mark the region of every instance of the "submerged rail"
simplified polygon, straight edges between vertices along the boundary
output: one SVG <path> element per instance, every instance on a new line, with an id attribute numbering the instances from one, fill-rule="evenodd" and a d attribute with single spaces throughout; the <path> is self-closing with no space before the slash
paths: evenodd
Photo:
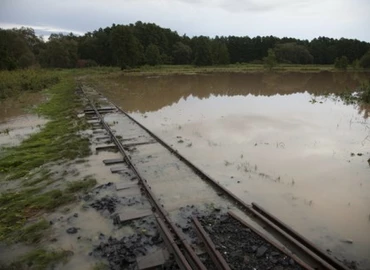
<path id="1" fill-rule="evenodd" d="M 167 211 L 163 208 L 145 180 L 138 171 L 136 167 L 131 160 L 119 139 L 114 134 L 112 130 L 104 120 L 99 111 L 92 102 L 88 99 L 91 106 L 105 130 L 109 133 L 113 141 L 124 158 L 124 160 L 138 178 L 140 183 L 144 188 L 145 192 L 150 200 L 152 205 L 157 213 L 156 219 L 166 242 L 169 247 L 174 253 L 176 261 L 181 269 L 187 269 L 206 270 L 206 268 L 194 251 L 185 240 L 184 237 L 180 231 L 170 219 Z M 178 246 L 177 241 L 183 249 L 183 254 Z"/>
<path id="2" fill-rule="evenodd" d="M 153 139 L 159 143 L 195 172 L 200 177 L 222 192 L 243 211 L 254 218 L 259 222 L 273 230 L 274 234 L 278 235 L 282 237 L 298 250 L 302 252 L 304 256 L 310 258 L 312 263 L 312 267 L 292 253 L 287 253 L 282 247 L 259 231 L 255 231 L 252 227 L 244 221 L 244 223 L 238 218 L 244 225 L 249 227 L 271 244 L 277 247 L 293 259 L 305 269 L 328 269 L 333 270 L 337 269 L 344 270 L 350 270 L 346 266 L 321 250 L 315 245 L 261 207 L 253 202 L 251 206 L 245 202 L 207 174 L 179 153 L 151 131 L 144 126 L 114 103 L 110 102 L 119 111 L 124 115 L 149 134 Z M 109 134 L 122 155 L 125 161 L 136 175 L 144 189 L 156 212 L 156 218 L 164 236 L 170 245 L 170 249 L 174 252 L 176 260 L 181 269 L 189 269 L 183 259 L 184 257 L 192 269 L 206 269 L 194 251 L 184 239 L 183 235 L 170 219 L 167 212 L 158 201 L 156 197 L 151 190 L 146 180 L 142 177 L 130 158 L 121 142 L 117 138 L 109 126 L 104 120 L 99 111 L 89 99 L 91 107 L 92 107 L 100 122 Z M 211 258 L 222 264 L 222 261 L 212 247 L 210 243 L 205 243 L 208 247 Z M 184 253 L 180 255 L 181 251 L 177 246 L 178 241 Z M 101 110 L 103 113 L 110 112 L 107 108 Z M 228 269 L 227 263 L 224 267 L 218 269 Z M 237 219 L 236 215 L 228 213 L 233 217 Z M 199 225 L 195 227 L 199 230 Z M 171 238 L 169 234 L 175 236 Z M 203 241 L 207 241 L 204 237 Z"/>

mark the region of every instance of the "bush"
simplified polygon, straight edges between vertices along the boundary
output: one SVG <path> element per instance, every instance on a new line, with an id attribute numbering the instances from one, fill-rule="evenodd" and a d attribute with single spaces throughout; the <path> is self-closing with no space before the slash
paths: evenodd
<path id="1" fill-rule="evenodd" d="M 366 103 L 370 103 L 370 84 L 369 82 L 364 84 L 363 84 L 360 89 L 360 93 L 359 97 L 362 102 Z"/>
<path id="2" fill-rule="evenodd" d="M 267 69 L 272 70 L 277 64 L 277 59 L 275 53 L 273 49 L 269 49 L 268 52 L 268 56 L 263 58 L 264 67 Z"/>
<path id="3" fill-rule="evenodd" d="M 341 56 L 343 57 L 337 58 L 336 57 L 335 62 L 334 64 L 335 68 L 340 69 L 346 70 L 348 66 L 349 62 L 347 57 L 345 56 Z"/>
<path id="4" fill-rule="evenodd" d="M 5 71 L 0 71 L 0 100 L 17 94 L 22 91 L 39 91 L 51 86 L 59 82 L 59 76 L 54 71 L 46 70 L 36 70 L 31 69 L 27 70 Z"/>
<path id="5" fill-rule="evenodd" d="M 361 57 L 359 64 L 362 68 L 370 68 L 370 49 L 366 54 Z"/>
<path id="6" fill-rule="evenodd" d="M 95 60 L 87 59 L 79 59 L 76 64 L 76 67 L 79 68 L 83 68 L 94 67 L 98 66 L 98 65 Z"/>

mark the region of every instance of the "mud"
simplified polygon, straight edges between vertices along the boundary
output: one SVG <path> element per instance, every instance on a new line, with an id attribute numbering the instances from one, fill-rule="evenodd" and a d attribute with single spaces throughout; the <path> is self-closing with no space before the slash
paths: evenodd
<path id="1" fill-rule="evenodd" d="M 102 242 L 96 247 L 90 255 L 108 259 L 110 269 L 137 269 L 137 258 L 160 249 L 163 245 L 163 241 L 159 234 L 155 225 L 155 221 L 154 216 L 150 218 L 145 218 L 131 223 L 129 226 L 135 230 L 135 233 L 129 236 L 118 239 L 110 237 L 107 238 L 102 235 Z M 164 267 L 164 269 L 177 269 L 174 260 L 169 260 Z"/>
<path id="2" fill-rule="evenodd" d="M 370 268 L 369 253 L 370 240 L 369 227 L 369 191 L 370 126 L 367 117 L 369 106 L 346 105 L 336 99 L 320 95 L 343 92 L 346 88 L 353 90 L 363 81 L 370 78 L 368 73 L 337 73 L 322 72 L 318 73 L 226 74 L 163 76 L 146 78 L 125 76 L 103 89 L 103 93 L 186 157 L 248 203 L 255 201 L 283 220 L 299 232 L 338 258 L 359 261 L 359 268 Z M 137 153 L 144 153 L 153 157 L 149 162 L 148 175 L 158 175 L 155 158 L 161 155 L 151 146 L 140 146 Z M 178 169 L 167 167 L 165 175 L 168 179 L 168 190 L 176 191 L 171 187 L 170 176 Z M 118 123 L 114 127 L 119 133 L 126 124 Z M 158 190 L 159 194 L 166 192 L 164 188 Z M 176 197 L 167 202 L 176 202 Z M 191 204 L 185 200 L 180 203 Z"/>

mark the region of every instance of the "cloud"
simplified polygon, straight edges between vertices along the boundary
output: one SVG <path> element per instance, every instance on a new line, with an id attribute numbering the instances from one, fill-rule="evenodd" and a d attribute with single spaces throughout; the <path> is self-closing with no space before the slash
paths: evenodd
<path id="1" fill-rule="evenodd" d="M 243 36 L 272 35 L 280 37 L 287 36 L 308 39 L 320 36 L 356 38 L 370 41 L 370 32 L 366 29 L 370 22 L 370 1 L 366 0 L 229 0 L 77 0 L 1 0 L 0 21 L 4 23 L 38 27 L 40 32 L 47 33 L 51 31 L 81 33 L 117 24 L 123 24 L 134 23 L 139 20 L 146 22 L 151 22 L 176 31 L 180 34 L 195 35 L 239 35 Z"/>
<path id="2" fill-rule="evenodd" d="M 45 26 L 17 24 L 4 23 L 0 23 L 0 27 L 6 29 L 19 28 L 24 27 L 28 28 L 32 28 L 37 32 L 42 35 L 47 34 L 45 35 L 49 35 L 52 33 L 65 33 L 63 34 L 73 33 L 77 35 L 82 35 L 85 33 L 83 32 L 77 31 L 69 29 L 65 29 L 51 26 Z"/>

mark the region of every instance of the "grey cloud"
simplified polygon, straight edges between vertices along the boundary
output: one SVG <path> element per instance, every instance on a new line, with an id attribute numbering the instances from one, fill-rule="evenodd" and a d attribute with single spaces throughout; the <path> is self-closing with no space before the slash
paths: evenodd
<path id="1" fill-rule="evenodd" d="M 33 26 L 40 33 L 48 33 L 54 29 L 72 31 L 76 33 L 81 33 L 110 26 L 114 23 L 121 24 L 133 23 L 139 20 L 146 22 L 152 22 L 190 36 L 195 35 L 247 35 L 251 36 L 264 35 L 288 36 L 311 39 L 318 36 L 345 37 L 370 40 L 370 33 L 366 28 L 370 23 L 370 19 L 367 15 L 370 11 L 370 1 L 360 0 L 351 0 L 350 4 L 347 0 L 212 0 L 75 0 L 0 0 L 0 28 L 7 24 L 12 24 Z"/>

